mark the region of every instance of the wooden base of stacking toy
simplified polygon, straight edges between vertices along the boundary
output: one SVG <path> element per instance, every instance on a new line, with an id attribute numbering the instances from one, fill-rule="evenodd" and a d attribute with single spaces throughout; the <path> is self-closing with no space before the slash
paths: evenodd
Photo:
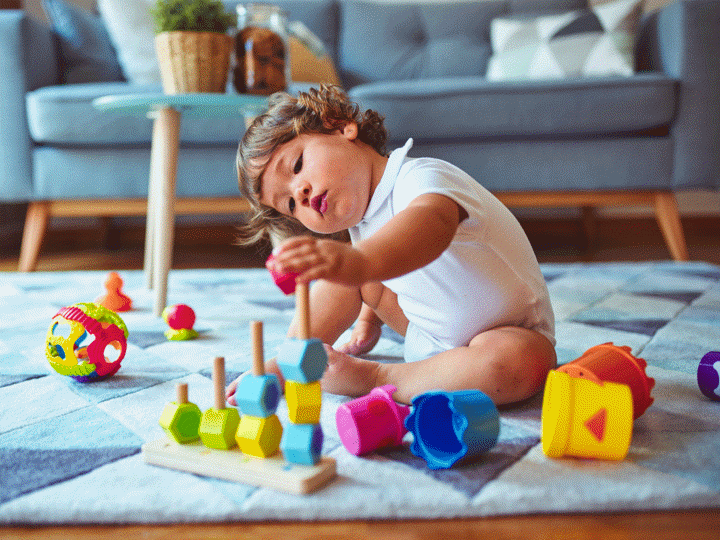
<path id="1" fill-rule="evenodd" d="M 197 442 L 179 445 L 165 437 L 142 446 L 142 455 L 146 463 L 172 469 L 260 487 L 264 487 L 293 494 L 305 494 L 310 493 L 322 487 L 336 475 L 336 460 L 329 457 L 323 457 L 314 466 L 287 463 L 281 454 L 266 458 L 257 458 L 243 454 L 238 448 L 230 450 L 217 450 L 208 448 Z"/>

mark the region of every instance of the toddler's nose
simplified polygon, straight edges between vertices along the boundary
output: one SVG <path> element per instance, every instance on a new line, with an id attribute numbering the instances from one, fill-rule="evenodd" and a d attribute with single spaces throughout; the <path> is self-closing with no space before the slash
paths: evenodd
<path id="1" fill-rule="evenodd" d="M 303 185 L 298 187 L 296 194 L 296 198 L 300 205 L 305 206 L 310 206 L 310 197 L 311 189 L 309 185 Z"/>

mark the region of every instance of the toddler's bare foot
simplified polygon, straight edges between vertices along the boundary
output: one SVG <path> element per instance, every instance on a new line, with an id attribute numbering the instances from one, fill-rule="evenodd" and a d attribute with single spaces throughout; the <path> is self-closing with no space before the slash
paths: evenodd
<path id="1" fill-rule="evenodd" d="M 328 366 L 321 380 L 323 390 L 330 393 L 354 397 L 366 395 L 375 387 L 380 364 L 376 362 L 357 358 L 336 350 L 325 344 L 325 349 L 328 356 Z"/>

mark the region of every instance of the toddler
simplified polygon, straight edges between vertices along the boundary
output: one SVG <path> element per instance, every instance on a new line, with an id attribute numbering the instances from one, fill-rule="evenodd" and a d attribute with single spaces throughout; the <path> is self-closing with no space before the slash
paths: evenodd
<path id="1" fill-rule="evenodd" d="M 320 383 L 326 392 L 358 397 L 383 384 L 396 385 L 395 399 L 408 404 L 414 396 L 435 389 L 450 391 L 478 388 L 500 405 L 527 399 L 542 388 L 548 371 L 556 366 L 554 346 L 554 318 L 543 276 L 523 230 L 508 209 L 464 171 L 439 159 L 406 157 L 413 140 L 388 155 L 385 150 L 387 136 L 382 117 L 370 110 L 362 112 L 338 87 L 323 86 L 294 96 L 279 92 L 271 97 L 269 111 L 255 119 L 240 143 L 237 160 L 240 189 L 255 210 L 246 228 L 243 243 L 254 243 L 267 235 L 287 238 L 275 247 L 274 266 L 280 272 L 299 272 L 298 282 L 316 281 L 311 288 L 311 334 L 325 342 L 329 363 Z M 359 358 L 373 348 L 380 336 L 382 323 L 405 337 L 405 363 L 381 363 Z M 336 350 L 330 346 L 355 322 L 349 342 Z M 335 240 L 330 235 L 347 231 L 352 243 Z M 228 401 L 233 405 L 237 380 L 227 390 Z M 268 361 L 267 370 L 280 375 L 274 359 Z M 299 321 L 292 321 L 288 336 L 295 336 Z"/>

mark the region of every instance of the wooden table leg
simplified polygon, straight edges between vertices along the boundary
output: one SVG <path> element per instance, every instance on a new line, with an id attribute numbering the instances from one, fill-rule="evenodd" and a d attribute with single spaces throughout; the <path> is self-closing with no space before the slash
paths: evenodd
<path id="1" fill-rule="evenodd" d="M 154 178 L 162 178 L 164 164 L 160 155 L 160 149 L 162 146 L 161 123 L 157 121 L 158 117 L 157 111 L 153 111 L 148 114 L 149 118 L 153 120 L 153 127 L 151 148 L 150 169 L 148 189 L 144 254 L 144 270 L 146 287 L 152 290 L 154 278 L 154 268 L 153 261 L 155 230 L 155 185 Z"/>
<path id="2" fill-rule="evenodd" d="M 153 140 L 153 167 L 151 171 L 150 196 L 153 215 L 151 220 L 154 237 L 152 241 L 152 268 L 154 297 L 153 312 L 155 316 L 160 316 L 167 303 L 167 282 L 172 260 L 174 235 L 174 210 L 178 154 L 179 148 L 180 112 L 171 108 L 158 110 L 154 125 Z"/>

